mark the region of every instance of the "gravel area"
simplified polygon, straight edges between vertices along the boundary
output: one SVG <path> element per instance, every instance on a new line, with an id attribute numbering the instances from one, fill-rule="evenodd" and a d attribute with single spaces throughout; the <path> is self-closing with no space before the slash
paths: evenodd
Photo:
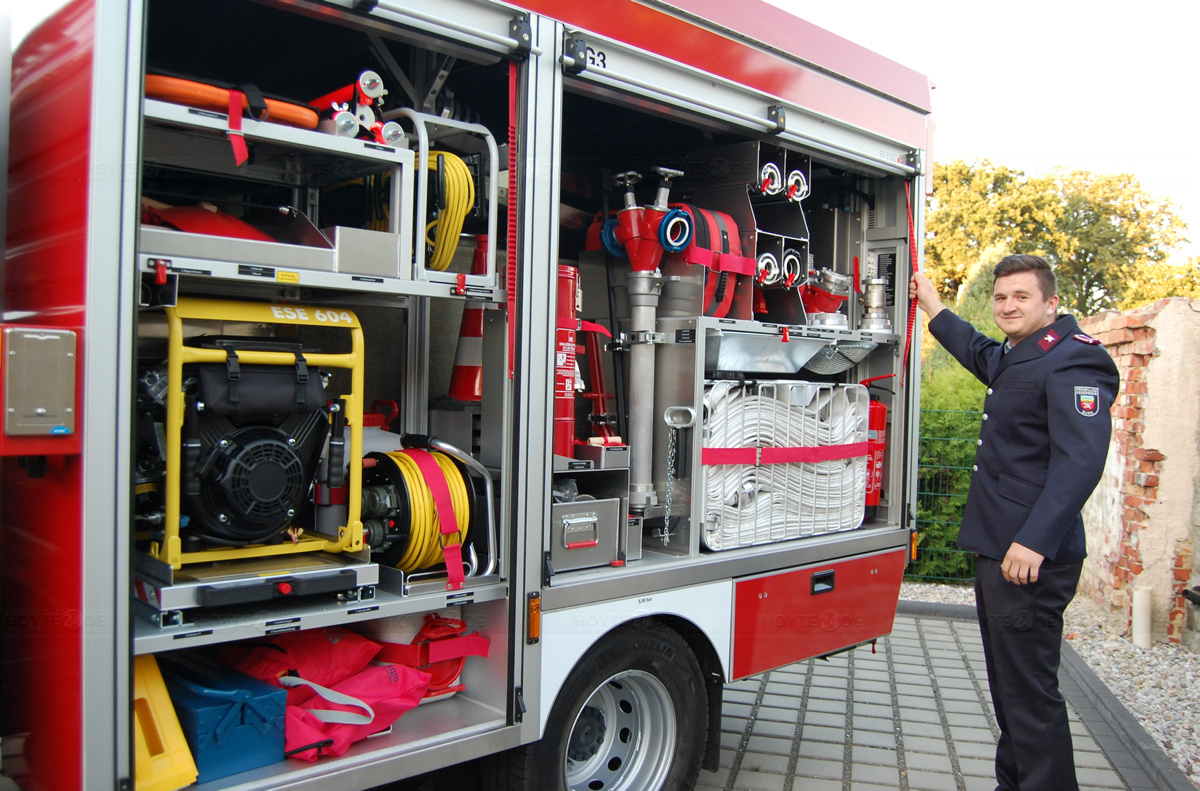
<path id="1" fill-rule="evenodd" d="M 1130 642 L 1126 617 L 1118 613 L 1109 613 L 1100 605 L 1087 598 L 1077 597 L 1065 612 L 1065 636 L 1075 650 L 1195 785 L 1200 788 L 1200 655 L 1174 644 L 1156 643 L 1149 649 L 1137 648 Z M 904 582 L 901 591 L 902 600 L 974 605 L 973 587 Z"/>

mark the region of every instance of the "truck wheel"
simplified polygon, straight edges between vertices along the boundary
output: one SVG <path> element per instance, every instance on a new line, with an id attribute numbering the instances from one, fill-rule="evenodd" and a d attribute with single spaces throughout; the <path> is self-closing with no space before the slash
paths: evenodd
<path id="1" fill-rule="evenodd" d="M 485 776 L 512 791 L 647 791 L 655 789 L 686 791 L 695 785 L 706 744 L 707 700 L 702 670 L 692 650 L 678 633 L 660 621 L 646 620 L 620 627 L 591 650 L 569 676 L 551 710 L 541 741 L 498 757 Z"/>

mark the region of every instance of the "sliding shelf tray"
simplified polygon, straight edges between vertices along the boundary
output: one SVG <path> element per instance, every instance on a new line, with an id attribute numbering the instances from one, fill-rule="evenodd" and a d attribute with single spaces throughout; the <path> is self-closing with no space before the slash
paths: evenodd
<path id="1" fill-rule="evenodd" d="M 133 619 L 134 653 L 138 655 L 167 650 L 217 644 L 278 633 L 330 626 L 347 626 L 380 618 L 441 610 L 451 606 L 500 600 L 507 596 L 508 586 L 498 575 L 468 578 L 463 590 L 447 591 L 444 584 L 427 586 L 422 592 L 405 593 L 402 572 L 380 566 L 380 584 L 373 588 L 373 597 L 352 601 L 319 596 L 280 600 L 228 607 L 205 608 L 183 611 L 181 622 L 175 625 L 159 626 L 154 622 L 159 614 L 138 600 L 134 602 L 137 617 Z"/>

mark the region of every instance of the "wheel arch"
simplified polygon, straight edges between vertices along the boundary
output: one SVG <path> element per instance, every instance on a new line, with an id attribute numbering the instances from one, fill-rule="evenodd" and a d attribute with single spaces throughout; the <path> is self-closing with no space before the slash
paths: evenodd
<path id="1" fill-rule="evenodd" d="M 729 677 L 732 624 L 732 583 L 728 579 L 714 583 L 663 592 L 651 596 L 612 601 L 545 613 L 543 618 L 538 737 L 543 737 L 548 715 L 566 680 L 592 650 L 616 630 L 638 621 L 656 620 L 669 626 L 679 633 L 695 654 L 704 674 L 709 703 L 709 735 L 704 764 L 705 769 L 718 759 L 721 697 L 724 680 Z"/>
<path id="2" fill-rule="evenodd" d="M 704 676 L 708 707 L 707 737 L 702 768 L 715 773 L 719 767 L 723 689 L 727 674 L 720 655 L 706 633 L 690 620 L 676 615 L 666 615 L 657 617 L 679 633 L 689 645 L 700 664 Z"/>

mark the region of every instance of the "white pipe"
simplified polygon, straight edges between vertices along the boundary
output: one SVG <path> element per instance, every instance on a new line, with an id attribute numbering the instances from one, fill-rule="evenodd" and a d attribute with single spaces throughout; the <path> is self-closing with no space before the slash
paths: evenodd
<path id="1" fill-rule="evenodd" d="M 1152 590 L 1149 586 L 1139 585 L 1134 588 L 1132 600 L 1132 642 L 1135 647 L 1146 649 L 1151 648 L 1152 600 L 1151 596 Z"/>

